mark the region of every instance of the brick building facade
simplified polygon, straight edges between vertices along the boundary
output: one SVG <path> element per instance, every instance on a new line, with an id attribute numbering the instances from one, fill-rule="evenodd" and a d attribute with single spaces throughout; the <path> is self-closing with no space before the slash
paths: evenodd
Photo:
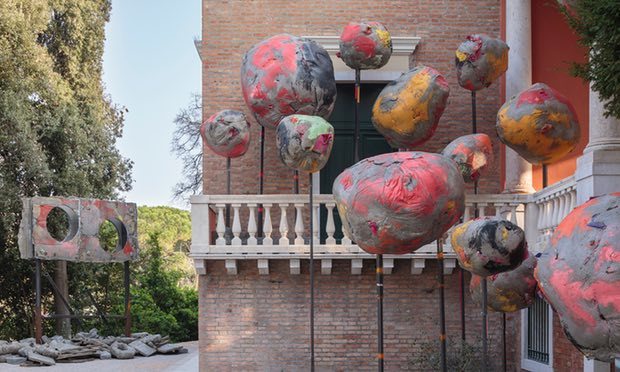
<path id="1" fill-rule="evenodd" d="M 382 22 L 394 37 L 418 37 L 419 41 L 408 59 L 408 66 L 427 65 L 440 71 L 449 82 L 451 91 L 448 105 L 434 137 L 416 150 L 438 152 L 450 141 L 471 131 L 471 94 L 457 85 L 453 51 L 468 34 L 477 33 L 506 38 L 506 0 L 461 1 L 403 0 L 384 1 L 364 0 L 325 1 L 243 0 L 218 1 L 203 0 L 203 30 L 200 54 L 203 62 L 203 117 L 223 109 L 240 109 L 251 117 L 242 99 L 239 74 L 242 55 L 255 43 L 276 34 L 285 33 L 301 36 L 338 36 L 347 22 L 364 19 Z M 309 364 L 308 293 L 308 260 L 301 260 L 300 275 L 294 275 L 286 260 L 270 260 L 268 274 L 260 273 L 256 257 L 238 261 L 231 276 L 224 259 L 204 260 L 200 277 L 200 370 L 307 370 Z M 318 262 L 316 268 L 316 358 L 318 370 L 375 370 L 376 338 L 374 276 L 374 262 L 368 259 L 359 275 L 351 275 L 350 259 L 334 260 L 330 275 L 322 275 Z M 436 260 L 429 262 L 421 275 L 412 275 L 411 260 L 395 260 L 393 273 L 385 278 L 385 346 L 386 370 L 417 370 L 411 362 L 422 344 L 438 338 L 438 305 Z M 558 85 L 576 105 L 584 133 L 588 131 L 587 86 L 559 71 L 564 63 L 582 52 L 556 9 L 542 1 L 531 1 L 533 79 Z M 495 194 L 502 192 L 507 174 L 505 152 L 495 134 L 496 113 L 507 95 L 504 78 L 477 94 L 478 131 L 493 137 L 496 156 L 494 168 L 480 181 L 480 193 Z M 258 194 L 259 142 L 260 126 L 251 118 L 253 144 L 245 156 L 232 160 L 233 194 Z M 291 173 L 276 156 L 274 131 L 267 128 L 265 148 L 265 194 L 290 194 L 292 190 Z M 584 369 L 583 356 L 567 341 L 554 315 L 552 323 L 552 371 L 575 371 Z M 203 163 L 203 194 L 225 194 L 226 161 L 205 148 Z M 458 266 L 446 279 L 447 335 L 457 340 L 460 336 Z M 507 315 L 508 371 L 522 369 L 522 326 L 520 313 Z M 489 322 L 490 353 L 497 369 L 501 358 L 501 315 L 491 312 Z M 468 341 L 480 340 L 481 311 L 466 295 L 466 324 Z M 588 142 L 586 134 L 576 154 L 550 169 L 551 184 L 575 172 L 576 159 Z M 540 189 L 540 169 L 533 168 L 533 185 Z M 549 34 L 547 27 L 560 27 L 559 34 Z M 557 52 L 557 40 L 570 46 Z M 301 177 L 301 190 L 307 190 L 307 181 Z M 335 147 L 331 156 L 340 156 Z M 351 83 L 345 79 L 338 84 Z"/>

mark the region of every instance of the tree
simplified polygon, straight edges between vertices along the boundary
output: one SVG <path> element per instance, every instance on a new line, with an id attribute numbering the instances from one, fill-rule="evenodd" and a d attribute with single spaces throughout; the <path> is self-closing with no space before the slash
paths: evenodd
<path id="1" fill-rule="evenodd" d="M 109 18 L 111 7 L 110 0 L 5 0 L 0 3 L 0 265 L 3 269 L 0 277 L 0 338 L 30 334 L 32 329 L 33 299 L 31 276 L 33 271 L 30 262 L 18 259 L 17 239 L 22 197 L 64 195 L 101 198 L 112 198 L 131 187 L 131 162 L 121 156 L 116 147 L 116 141 L 122 134 L 124 110 L 116 106 L 104 94 L 101 77 L 104 40 L 104 27 Z"/>
<path id="2" fill-rule="evenodd" d="M 605 108 L 605 115 L 620 118 L 620 26 L 620 7 L 617 0 L 572 0 L 561 6 L 561 10 L 566 17 L 570 26 L 574 29 L 579 37 L 580 43 L 588 49 L 587 63 L 573 63 L 572 74 L 592 83 L 592 89 L 599 93 Z"/>
<path id="3" fill-rule="evenodd" d="M 202 142 L 200 132 L 202 113 L 202 100 L 201 96 L 193 93 L 190 104 L 179 112 L 174 120 L 175 129 L 171 143 L 171 149 L 182 162 L 183 166 L 183 180 L 175 185 L 174 194 L 174 199 L 186 198 L 190 195 L 198 193 L 202 187 Z"/>

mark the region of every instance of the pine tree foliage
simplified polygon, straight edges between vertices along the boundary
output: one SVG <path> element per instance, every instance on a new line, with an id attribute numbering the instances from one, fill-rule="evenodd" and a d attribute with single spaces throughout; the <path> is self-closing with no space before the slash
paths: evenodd
<path id="1" fill-rule="evenodd" d="M 576 32 L 579 37 L 580 43 L 588 49 L 587 63 L 573 63 L 572 74 L 592 83 L 592 89 L 599 94 L 604 103 L 605 115 L 620 118 L 620 2 L 616 0 L 573 0 L 560 7 L 567 19 L 569 24 Z"/>

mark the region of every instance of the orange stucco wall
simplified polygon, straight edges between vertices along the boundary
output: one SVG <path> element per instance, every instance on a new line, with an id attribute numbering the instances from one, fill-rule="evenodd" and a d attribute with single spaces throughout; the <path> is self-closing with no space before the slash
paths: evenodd
<path id="1" fill-rule="evenodd" d="M 548 166 L 548 175 L 549 185 L 572 175 L 576 168 L 576 160 L 582 153 L 588 142 L 588 85 L 581 80 L 570 76 L 569 69 L 572 61 L 583 62 L 587 53 L 586 49 L 579 45 L 577 37 L 569 27 L 562 14 L 558 10 L 556 1 L 532 0 L 532 83 L 542 82 L 547 84 L 565 95 L 572 103 L 577 113 L 581 129 L 581 139 L 577 148 L 569 155 L 557 163 Z M 534 187 L 538 190 L 542 188 L 542 170 L 540 166 L 535 166 L 533 175 Z"/>

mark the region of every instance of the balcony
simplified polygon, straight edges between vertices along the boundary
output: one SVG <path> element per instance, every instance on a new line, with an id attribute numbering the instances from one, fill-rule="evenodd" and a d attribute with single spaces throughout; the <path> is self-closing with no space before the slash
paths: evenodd
<path id="1" fill-rule="evenodd" d="M 269 260 L 280 259 L 289 260 L 290 274 L 300 274 L 300 261 L 309 258 L 309 199 L 307 194 L 292 195 L 286 194 L 271 195 L 200 195 L 192 197 L 192 242 L 190 255 L 194 260 L 197 274 L 206 275 L 206 260 L 224 260 L 228 274 L 237 274 L 237 260 L 256 260 L 259 273 L 265 275 L 269 274 Z M 466 207 L 463 220 L 468 221 L 476 216 L 495 216 L 510 220 L 524 228 L 530 250 L 538 253 L 546 247 L 555 228 L 564 217 L 576 206 L 575 178 L 571 177 L 533 194 L 494 194 L 466 195 Z M 361 250 L 339 227 L 333 195 L 314 195 L 314 258 L 321 261 L 321 274 L 330 275 L 333 259 L 351 260 L 351 274 L 360 275 L 365 261 L 375 257 Z M 384 272 L 390 274 L 394 266 L 394 260 L 411 260 L 411 274 L 420 275 L 427 264 L 426 261 L 436 259 L 436 242 L 421 247 L 413 253 L 402 255 L 384 255 Z M 444 245 L 444 274 L 451 274 L 456 265 L 456 257 L 448 238 Z M 258 214 L 260 204 L 263 208 L 262 230 L 258 228 Z"/>

